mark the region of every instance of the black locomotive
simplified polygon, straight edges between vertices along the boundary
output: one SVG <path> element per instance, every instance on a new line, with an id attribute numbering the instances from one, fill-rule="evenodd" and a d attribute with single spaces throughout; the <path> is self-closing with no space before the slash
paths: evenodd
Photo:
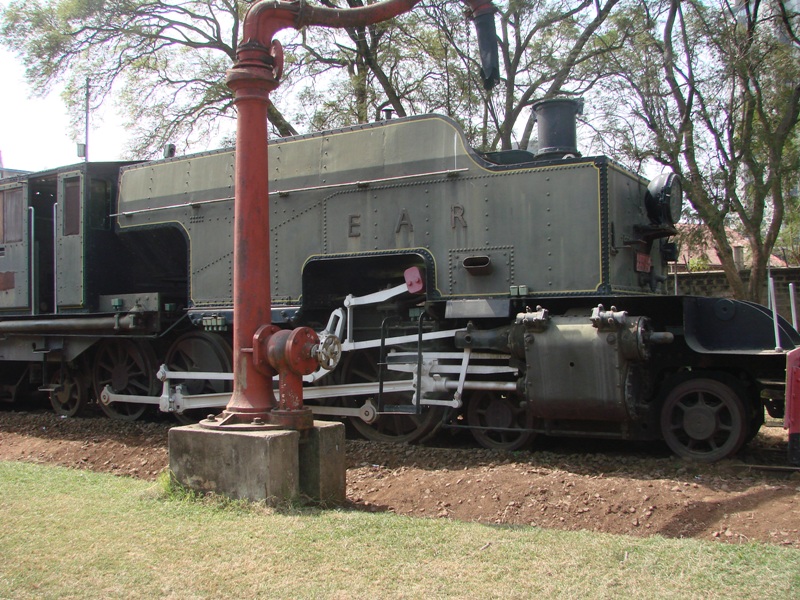
<path id="1" fill-rule="evenodd" d="M 311 326 L 342 353 L 342 360 L 307 377 L 306 399 L 317 414 L 347 419 L 369 439 L 415 442 L 431 437 L 441 426 L 469 428 L 483 446 L 516 450 L 537 434 L 595 436 L 642 440 L 664 439 L 677 455 L 708 462 L 732 455 L 761 428 L 765 411 L 780 417 L 784 408 L 785 352 L 800 343 L 798 332 L 760 306 L 730 299 L 670 296 L 666 288 L 667 262 L 677 255 L 672 238 L 683 200 L 679 179 L 668 173 L 648 182 L 605 156 L 581 157 L 575 142 L 575 101 L 551 100 L 537 104 L 540 151 L 475 152 L 453 120 L 434 115 L 398 119 L 279 140 L 269 146 L 273 323 L 282 327 Z M 55 410 L 70 417 L 93 399 L 113 418 L 135 419 L 150 405 L 191 420 L 225 406 L 230 389 L 231 354 L 234 154 L 224 150 L 142 163 L 88 163 L 0 180 L 2 245 L 0 249 L 0 353 L 3 397 L 12 401 L 35 389 L 48 392 Z"/>

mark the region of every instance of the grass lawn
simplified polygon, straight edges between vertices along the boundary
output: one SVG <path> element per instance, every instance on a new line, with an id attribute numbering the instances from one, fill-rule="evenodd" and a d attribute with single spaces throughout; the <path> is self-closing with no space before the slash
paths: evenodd
<path id="1" fill-rule="evenodd" d="M 166 490 L 166 485 L 76 470 L 0 461 L 0 598 L 372 598 L 589 598 L 800 598 L 800 553 L 795 549 L 756 544 L 729 545 L 696 540 L 646 539 L 590 533 L 551 531 L 528 527 L 498 527 L 445 520 L 413 519 L 392 514 L 294 508 L 278 509 L 238 503 L 183 498 Z"/>

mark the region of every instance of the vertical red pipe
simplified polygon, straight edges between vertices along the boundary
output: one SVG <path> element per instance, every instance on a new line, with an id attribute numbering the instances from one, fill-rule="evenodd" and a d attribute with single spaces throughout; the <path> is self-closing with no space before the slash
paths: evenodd
<path id="1" fill-rule="evenodd" d="M 272 37 L 281 29 L 314 25 L 331 27 L 364 26 L 386 20 L 410 10 L 420 0 L 388 0 L 359 8 L 342 10 L 278 0 L 263 0 L 251 6 L 243 21 L 244 40 L 237 50 L 237 62 L 227 73 L 227 84 L 234 92 L 234 102 L 238 112 L 235 169 L 234 279 L 233 286 L 234 315 L 233 332 L 234 356 L 234 391 L 225 411 L 224 424 L 261 418 L 267 423 L 277 403 L 272 388 L 273 369 L 263 357 L 262 349 L 274 332 L 271 317 L 267 112 L 269 93 L 278 87 L 283 58 L 282 50 Z M 475 14 L 493 10 L 491 0 L 467 0 Z M 286 413 L 302 411 L 302 387 L 299 396 Z M 286 356 L 272 361 L 290 372 Z M 306 361 L 305 348 L 299 357 L 293 352 L 292 357 L 301 364 Z"/>
<path id="2" fill-rule="evenodd" d="M 240 49 L 236 65 L 228 71 L 227 84 L 234 91 L 236 108 L 238 112 L 235 169 L 234 274 L 233 290 L 234 312 L 233 336 L 234 352 L 234 390 L 225 412 L 247 418 L 266 417 L 276 404 L 272 383 L 271 369 L 263 364 L 256 365 L 253 359 L 254 334 L 264 325 L 271 323 L 270 254 L 269 232 L 267 107 L 269 93 L 279 85 L 272 70 L 272 58 L 267 48 L 257 43 L 244 43 Z"/>
<path id="3" fill-rule="evenodd" d="M 355 11 L 324 9 L 317 11 L 302 10 L 303 6 L 286 2 L 259 2 L 249 9 L 243 24 L 244 39 L 237 52 L 237 62 L 227 73 L 227 85 L 234 91 L 234 102 L 238 112 L 235 169 L 234 277 L 233 286 L 234 317 L 233 330 L 234 358 L 234 391 L 225 411 L 224 422 L 251 421 L 257 417 L 269 423 L 270 414 L 277 404 L 272 386 L 273 369 L 266 361 L 255 358 L 253 348 L 261 345 L 266 339 L 253 339 L 260 334 L 271 335 L 270 246 L 269 234 L 267 105 L 270 92 L 277 88 L 283 59 L 280 45 L 273 41 L 274 34 L 282 29 L 313 23 L 343 25 L 348 18 L 367 23 L 388 18 L 407 10 L 419 0 L 390 0 L 385 3 Z"/>

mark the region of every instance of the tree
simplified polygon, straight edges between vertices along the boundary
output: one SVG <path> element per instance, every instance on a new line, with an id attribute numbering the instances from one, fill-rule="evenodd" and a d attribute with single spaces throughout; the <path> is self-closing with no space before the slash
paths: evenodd
<path id="1" fill-rule="evenodd" d="M 629 23 L 617 17 L 627 3 L 621 0 L 510 0 L 501 4 L 498 16 L 500 57 L 505 73 L 504 85 L 484 97 L 483 127 L 487 132 L 483 146 L 487 149 L 528 147 L 533 134 L 535 118 L 530 109 L 536 101 L 557 96 L 581 97 L 611 73 L 606 68 L 605 57 L 624 47 L 633 32 Z M 426 11 L 428 18 L 445 37 L 463 65 L 474 64 L 470 49 L 468 32 L 462 30 L 452 4 L 435 2 Z"/>
<path id="2" fill-rule="evenodd" d="M 177 142 L 183 149 L 218 133 L 225 122 L 233 117 L 232 94 L 225 84 L 224 72 L 234 63 L 241 23 L 247 4 L 236 0 L 56 0 L 49 2 L 19 0 L 7 5 L 0 18 L 3 43 L 18 54 L 26 66 L 27 79 L 37 94 L 46 95 L 56 83 L 64 83 L 64 97 L 74 121 L 81 122 L 86 80 L 90 80 L 91 106 L 96 107 L 113 95 L 133 135 L 131 151 L 138 156 L 155 156 L 167 142 Z M 270 115 L 272 122 L 287 135 L 294 132 L 274 107 Z"/>
<path id="3" fill-rule="evenodd" d="M 797 13 L 787 13 L 783 2 L 752 1 L 732 3 L 726 0 L 665 0 L 657 2 L 643 0 L 634 16 L 645 26 L 630 48 L 615 55 L 617 78 L 604 84 L 610 138 L 623 141 L 613 148 L 638 165 L 651 160 L 681 175 L 690 205 L 710 231 L 735 297 L 761 301 L 767 265 L 785 214 L 786 194 L 798 171 L 797 152 L 786 152 L 795 142 L 800 104 L 800 46 L 796 35 Z M 738 228 L 748 240 L 752 258 L 751 277 L 746 287 L 738 270 L 725 229 Z"/>
<path id="4" fill-rule="evenodd" d="M 307 128 L 323 129 L 376 119 L 385 107 L 400 116 L 428 112 L 442 112 L 460 121 L 473 141 L 487 149 L 510 146 L 515 142 L 527 147 L 534 125 L 529 109 L 535 100 L 562 94 L 581 95 L 602 77 L 600 58 L 623 45 L 629 28 L 616 25 L 611 17 L 617 6 L 634 0 L 500 0 L 500 50 L 507 76 L 505 86 L 495 93 L 485 91 L 480 80 L 476 37 L 471 23 L 463 18 L 464 3 L 453 0 L 431 0 L 431 4 L 384 24 L 341 31 L 309 28 L 288 41 L 284 83 L 273 95 L 276 104 L 293 113 L 294 126 L 273 106 L 269 118 L 281 136 Z M 112 97 L 133 135 L 131 155 L 156 156 L 166 142 L 176 142 L 182 150 L 216 135 L 234 115 L 232 96 L 224 82 L 224 73 L 234 60 L 246 3 L 234 0 L 16 0 L 3 11 L 0 25 L 5 45 L 17 52 L 27 66 L 27 78 L 36 92 L 45 95 L 57 82 L 65 85 L 64 95 L 77 129 L 83 117 L 85 82 L 90 79 L 93 108 Z M 346 0 L 350 7 L 360 6 L 365 0 Z M 285 98 L 298 98 L 300 102 L 282 105 Z M 317 0 L 332 7 L 335 0 Z"/>
<path id="5" fill-rule="evenodd" d="M 391 108 L 398 117 L 413 114 L 413 98 L 426 84 L 427 78 L 422 70 L 427 63 L 426 54 L 409 42 L 424 33 L 413 11 L 393 20 L 365 27 L 342 29 L 312 28 L 301 31 L 294 40 L 286 44 L 287 57 L 284 84 L 288 90 L 293 90 L 301 99 L 294 119 L 317 130 L 367 122 L 380 117 L 382 108 Z M 353 8 L 365 5 L 361 0 L 347 0 L 348 7 Z M 328 0 L 321 0 L 326 6 L 335 6 Z"/>
<path id="6" fill-rule="evenodd" d="M 459 8 L 454 25 L 465 37 L 470 59 L 465 63 L 452 48 L 450 40 L 429 16 L 442 8 L 434 5 L 419 5 L 416 9 L 389 22 L 364 28 L 339 31 L 316 29 L 303 31 L 295 42 L 287 44 L 287 83 L 303 100 L 298 108 L 297 121 L 311 121 L 313 128 L 344 126 L 380 118 L 384 109 L 390 109 L 397 117 L 430 112 L 440 112 L 459 120 L 469 130 L 469 120 L 464 118 L 464 98 L 472 105 L 483 103 L 478 89 L 484 86 L 479 74 L 478 45 L 472 22 L 464 18 L 464 2 L 447 0 L 448 4 Z M 349 6 L 356 7 L 362 5 L 362 0 L 347 0 Z"/>
<path id="7" fill-rule="evenodd" d="M 484 149 L 527 147 L 532 137 L 534 118 L 529 108 L 538 100 L 563 95 L 580 96 L 592 88 L 596 82 L 609 75 L 604 57 L 622 47 L 632 34 L 630 23 L 615 16 L 619 8 L 632 0 L 516 0 L 498 1 L 498 38 L 505 79 L 494 91 L 485 90 L 480 79 L 476 37 L 471 23 L 464 19 L 462 3 L 451 0 L 432 0 L 390 23 L 357 31 L 337 32 L 320 30 L 304 32 L 302 40 L 290 45 L 290 83 L 305 100 L 300 108 L 318 107 L 297 116 L 299 121 L 308 118 L 317 126 L 342 126 L 376 118 L 387 106 L 400 116 L 425 112 L 441 112 L 459 121 L 473 144 Z M 347 0 L 350 6 L 359 6 L 362 0 Z"/>

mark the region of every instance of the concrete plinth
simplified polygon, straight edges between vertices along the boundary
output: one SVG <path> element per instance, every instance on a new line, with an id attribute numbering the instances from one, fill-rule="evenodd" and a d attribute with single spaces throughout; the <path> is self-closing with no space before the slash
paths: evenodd
<path id="1" fill-rule="evenodd" d="M 299 496 L 298 432 L 285 430 L 245 431 L 206 429 L 197 424 L 170 429 L 169 436 L 170 469 L 175 479 L 182 485 L 200 492 L 212 492 L 236 499 L 248 499 L 256 501 L 291 500 Z"/>
<path id="2" fill-rule="evenodd" d="M 300 482 L 301 493 L 312 500 L 326 504 L 342 504 L 346 499 L 345 428 L 341 422 L 314 421 L 314 427 L 308 432 L 308 436 L 299 446 Z"/>
<path id="3" fill-rule="evenodd" d="M 294 500 L 303 496 L 315 501 L 331 504 L 345 502 L 345 459 L 344 428 L 343 424 L 317 421 L 302 442 L 298 431 L 277 430 L 238 431 L 234 429 L 209 429 L 196 425 L 172 428 L 169 432 L 170 468 L 173 476 L 180 484 L 200 492 L 212 492 L 232 498 L 267 502 Z"/>

